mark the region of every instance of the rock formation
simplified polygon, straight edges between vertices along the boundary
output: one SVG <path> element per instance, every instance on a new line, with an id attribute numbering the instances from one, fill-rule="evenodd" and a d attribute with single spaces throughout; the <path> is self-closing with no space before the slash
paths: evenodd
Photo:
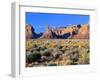
<path id="1" fill-rule="evenodd" d="M 26 25 L 26 39 L 38 39 L 36 38 L 41 39 L 69 39 L 67 38 L 74 39 L 72 38 L 77 39 L 89 39 L 89 24 L 83 24 L 85 25 L 80 24 L 78 25 L 66 27 L 55 28 L 54 30 L 54 28 L 50 28 L 49 25 L 46 25 L 46 31 L 43 33 L 37 34 L 34 32 L 34 28 L 30 25 Z"/>
<path id="2" fill-rule="evenodd" d="M 35 34 L 34 29 L 32 25 L 28 24 L 26 26 L 26 39 L 31 39 L 36 38 L 36 32 Z"/>
<path id="3" fill-rule="evenodd" d="M 89 39 L 89 24 L 84 24 L 86 25 L 81 25 L 80 30 L 79 28 L 78 32 L 74 37 L 74 38 L 79 39 Z"/>
<path id="4" fill-rule="evenodd" d="M 53 32 L 49 27 L 49 25 L 46 25 L 46 32 L 42 33 L 44 34 L 39 38 L 44 39 L 42 38 L 47 39 L 51 39 L 55 38 L 55 34 Z"/>

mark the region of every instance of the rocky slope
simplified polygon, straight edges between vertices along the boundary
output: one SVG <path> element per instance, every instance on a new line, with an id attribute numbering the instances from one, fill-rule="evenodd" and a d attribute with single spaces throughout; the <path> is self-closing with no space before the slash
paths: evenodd
<path id="1" fill-rule="evenodd" d="M 72 38 L 74 38 L 78 39 L 76 38 L 80 39 L 89 39 L 89 24 L 84 24 L 86 25 L 81 25 L 80 30 L 79 28 L 78 33 Z"/>

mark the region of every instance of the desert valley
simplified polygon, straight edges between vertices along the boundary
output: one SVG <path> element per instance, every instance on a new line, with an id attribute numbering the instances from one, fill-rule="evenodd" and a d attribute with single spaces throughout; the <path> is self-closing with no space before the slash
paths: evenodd
<path id="1" fill-rule="evenodd" d="M 29 24 L 28 24 L 24 27 L 26 27 L 26 67 L 30 67 L 43 66 L 57 66 L 74 65 L 80 65 L 89 64 L 90 59 L 89 57 L 90 53 L 89 38 L 89 24 L 80 24 L 76 25 L 68 26 L 53 28 L 47 24 L 46 25 L 45 30 L 46 28 L 45 32 L 41 33 L 42 32 L 36 33 L 34 27 L 36 27 Z"/>

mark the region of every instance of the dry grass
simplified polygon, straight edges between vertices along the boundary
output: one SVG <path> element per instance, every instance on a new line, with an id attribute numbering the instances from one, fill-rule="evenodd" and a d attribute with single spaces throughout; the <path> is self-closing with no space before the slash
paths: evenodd
<path id="1" fill-rule="evenodd" d="M 89 51 L 90 53 L 89 49 L 90 51 L 89 46 L 89 39 L 32 39 L 30 40 L 26 40 L 26 65 L 27 67 L 40 66 L 57 66 L 72 65 L 85 64 L 89 64 L 89 53 L 90 55 Z M 37 56 L 39 55 L 35 55 L 35 57 L 31 56 L 29 57 L 30 54 L 38 54 L 36 53 L 40 54 L 40 57 Z M 36 58 L 35 59 L 37 60 L 32 61 L 32 59 Z M 31 62 L 30 60 L 31 58 Z"/>

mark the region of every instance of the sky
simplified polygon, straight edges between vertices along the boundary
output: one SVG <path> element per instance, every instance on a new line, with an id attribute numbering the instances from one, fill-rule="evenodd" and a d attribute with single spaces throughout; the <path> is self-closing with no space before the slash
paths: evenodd
<path id="1" fill-rule="evenodd" d="M 66 27 L 70 25 L 85 24 L 89 22 L 89 15 L 85 15 L 73 14 L 61 14 L 51 13 L 53 14 L 49 13 L 38 13 L 30 12 L 26 12 L 25 17 L 26 17 L 25 20 L 26 25 L 27 24 L 31 24 L 35 30 L 36 33 L 45 32 L 46 26 L 47 23 L 51 28 L 51 26 L 55 28 L 55 27 L 66 26 Z"/>

